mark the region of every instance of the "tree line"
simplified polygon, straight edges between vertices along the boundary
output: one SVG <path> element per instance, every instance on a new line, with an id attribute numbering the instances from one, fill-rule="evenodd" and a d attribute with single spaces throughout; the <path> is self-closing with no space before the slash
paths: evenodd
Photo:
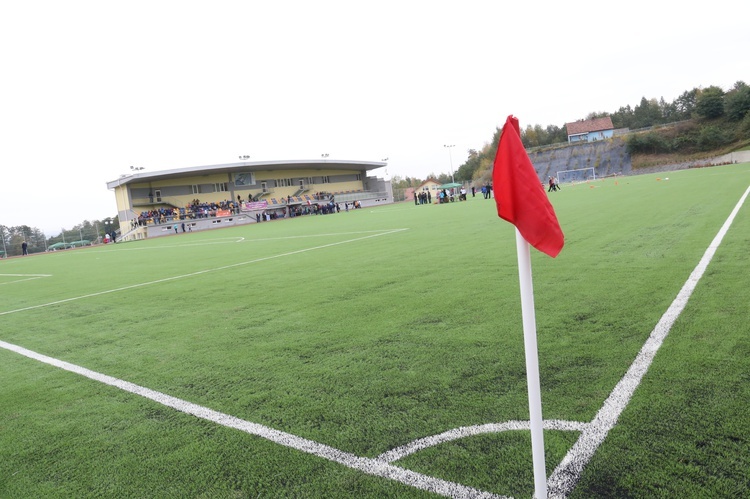
<path id="1" fill-rule="evenodd" d="M 683 153 L 688 154 L 701 151 L 711 151 L 750 139 L 750 86 L 740 80 L 727 92 L 717 86 L 687 90 L 670 103 L 663 98 L 657 99 L 643 97 L 637 106 L 626 105 L 613 112 L 590 112 L 585 120 L 609 116 L 615 129 L 645 130 L 641 133 L 632 133 L 627 140 L 628 153 L 636 154 Z M 490 181 L 492 166 L 501 131 L 496 129 L 490 142 L 480 149 L 468 149 L 468 159 L 456 170 L 454 177 L 457 182 L 472 182 L 480 184 Z M 522 144 L 527 148 L 567 143 L 567 131 L 564 125 L 538 125 L 529 125 L 521 131 Z M 423 179 L 395 176 L 393 180 L 394 188 L 415 187 L 422 183 Z M 426 178 L 434 178 L 443 183 L 450 181 L 450 176 L 443 174 L 436 176 L 432 174 Z M 657 128 L 668 124 L 676 124 L 669 127 Z"/>
<path id="2" fill-rule="evenodd" d="M 94 243 L 101 242 L 106 232 L 110 233 L 119 229 L 119 222 L 118 217 L 108 217 L 101 220 L 90 221 L 86 220 L 70 229 L 62 229 L 58 235 L 47 238 L 43 232 L 38 228 L 25 225 L 13 226 L 0 225 L 0 237 L 2 244 L 0 248 L 0 257 L 8 257 L 22 255 L 22 243 L 26 241 L 29 254 L 45 252 L 51 246 L 57 243 L 70 243 L 85 240 Z"/>

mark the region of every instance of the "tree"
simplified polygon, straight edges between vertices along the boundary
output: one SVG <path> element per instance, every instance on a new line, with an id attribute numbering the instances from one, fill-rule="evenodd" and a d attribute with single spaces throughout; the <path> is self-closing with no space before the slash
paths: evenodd
<path id="1" fill-rule="evenodd" d="M 452 177 L 451 175 L 444 173 L 439 174 L 436 179 L 440 184 L 444 184 L 451 183 L 455 177 L 456 176 Z"/>
<path id="2" fill-rule="evenodd" d="M 594 119 L 606 117 L 610 115 L 610 113 L 601 111 L 597 112 L 592 112 L 587 115 L 585 119 L 588 120 L 592 120 Z"/>
<path id="3" fill-rule="evenodd" d="M 475 185 L 481 185 L 488 184 L 492 182 L 492 170 L 494 161 L 494 157 L 483 155 L 480 160 L 480 167 L 476 170 L 472 179 Z"/>
<path id="4" fill-rule="evenodd" d="M 401 189 L 410 187 L 410 185 L 408 181 L 408 177 L 405 178 L 398 175 L 394 175 L 391 180 L 391 184 L 394 189 Z"/>
<path id="5" fill-rule="evenodd" d="M 677 114 L 676 116 L 680 120 L 690 119 L 696 107 L 697 96 L 700 90 L 694 87 L 691 91 L 686 91 L 677 98 L 674 102 Z"/>
<path id="6" fill-rule="evenodd" d="M 661 113 L 658 102 L 654 99 L 649 100 L 644 97 L 642 97 L 640 104 L 635 107 L 633 114 L 634 120 L 632 124 L 632 128 L 640 128 L 649 127 L 662 122 L 661 117 Z"/>
<path id="7" fill-rule="evenodd" d="M 541 126 L 537 124 L 534 128 L 530 125 L 527 125 L 526 129 L 522 131 L 521 135 L 521 139 L 524 147 L 535 147 L 540 145 L 540 141 L 539 132 L 541 130 Z"/>
<path id="8" fill-rule="evenodd" d="M 611 116 L 612 121 L 615 128 L 632 128 L 632 126 L 634 119 L 633 111 L 629 105 L 623 107 L 622 106 L 614 113 Z"/>
<path id="9" fill-rule="evenodd" d="M 750 87 L 740 80 L 734 86 L 725 96 L 724 101 L 726 116 L 732 121 L 740 121 L 747 115 L 750 110 Z"/>
<path id="10" fill-rule="evenodd" d="M 465 181 L 470 181 L 473 177 L 475 171 L 479 168 L 480 162 L 480 153 L 473 149 L 469 149 L 467 159 L 458 169 L 455 175 L 456 181 L 464 182 Z"/>
<path id="11" fill-rule="evenodd" d="M 22 254 L 22 243 L 26 241 L 29 254 L 46 251 L 45 242 L 43 233 L 39 229 L 30 227 L 25 225 L 10 227 L 0 225 L 0 236 L 2 239 L 2 246 L 0 246 L 0 251 L 4 251 L 6 256 L 16 256 Z"/>
<path id="12" fill-rule="evenodd" d="M 546 127 L 546 131 L 548 138 L 548 144 L 564 143 L 567 142 L 567 135 L 566 131 L 564 127 L 559 127 L 555 125 L 549 125 Z"/>
<path id="13" fill-rule="evenodd" d="M 670 103 L 666 102 L 662 96 L 658 104 L 659 108 L 662 119 L 662 123 L 668 123 L 678 121 L 680 121 L 679 115 L 676 104 L 674 102 Z"/>
<path id="14" fill-rule="evenodd" d="M 696 101 L 696 112 L 701 118 L 712 119 L 721 117 L 724 113 L 724 91 L 719 87 L 715 86 L 711 86 L 698 93 Z"/>
<path id="15" fill-rule="evenodd" d="M 3 225 L 0 225 L 0 243 L 3 246 L 0 246 L 0 251 L 3 251 L 0 255 L 3 258 L 9 256 L 9 255 L 5 253 L 9 250 L 8 249 L 6 242 L 9 241 L 9 232 L 7 227 Z"/>

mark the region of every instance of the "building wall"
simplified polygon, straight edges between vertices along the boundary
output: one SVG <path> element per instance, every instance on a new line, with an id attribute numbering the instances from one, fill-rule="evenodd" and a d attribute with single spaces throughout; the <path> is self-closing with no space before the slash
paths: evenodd
<path id="1" fill-rule="evenodd" d="M 427 181 L 421 185 L 417 189 L 417 193 L 429 191 L 433 199 L 435 198 L 435 195 L 439 190 L 440 183 L 431 181 Z"/>
<path id="2" fill-rule="evenodd" d="M 599 140 L 603 140 L 607 138 L 612 138 L 614 130 L 602 130 L 604 131 L 589 132 L 587 136 L 587 142 L 593 142 Z"/>
<path id="3" fill-rule="evenodd" d="M 587 142 L 592 142 L 609 138 L 613 137 L 614 133 L 614 130 L 603 130 L 599 131 L 591 132 L 584 134 L 571 135 L 567 138 L 569 143 Z"/>

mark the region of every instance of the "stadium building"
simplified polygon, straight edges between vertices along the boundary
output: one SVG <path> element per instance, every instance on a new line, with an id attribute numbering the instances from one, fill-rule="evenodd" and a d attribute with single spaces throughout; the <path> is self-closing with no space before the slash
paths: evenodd
<path id="1" fill-rule="evenodd" d="M 335 204 L 364 207 L 394 202 L 390 181 L 373 176 L 367 176 L 369 172 L 387 166 L 385 162 L 318 160 L 243 162 L 149 172 L 133 169 L 132 173 L 107 183 L 107 188 L 114 191 L 121 231 L 118 240 L 133 240 L 172 234 L 179 232 L 231 226 L 315 213 Z"/>

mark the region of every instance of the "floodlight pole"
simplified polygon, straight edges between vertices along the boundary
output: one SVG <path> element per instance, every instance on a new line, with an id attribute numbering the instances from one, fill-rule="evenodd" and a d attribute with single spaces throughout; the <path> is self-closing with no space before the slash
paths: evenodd
<path id="1" fill-rule="evenodd" d="M 451 172 L 451 175 L 452 183 L 455 183 L 454 172 L 452 163 L 452 159 L 451 148 L 455 147 L 455 144 L 451 145 L 444 145 L 445 148 L 448 148 Z"/>

